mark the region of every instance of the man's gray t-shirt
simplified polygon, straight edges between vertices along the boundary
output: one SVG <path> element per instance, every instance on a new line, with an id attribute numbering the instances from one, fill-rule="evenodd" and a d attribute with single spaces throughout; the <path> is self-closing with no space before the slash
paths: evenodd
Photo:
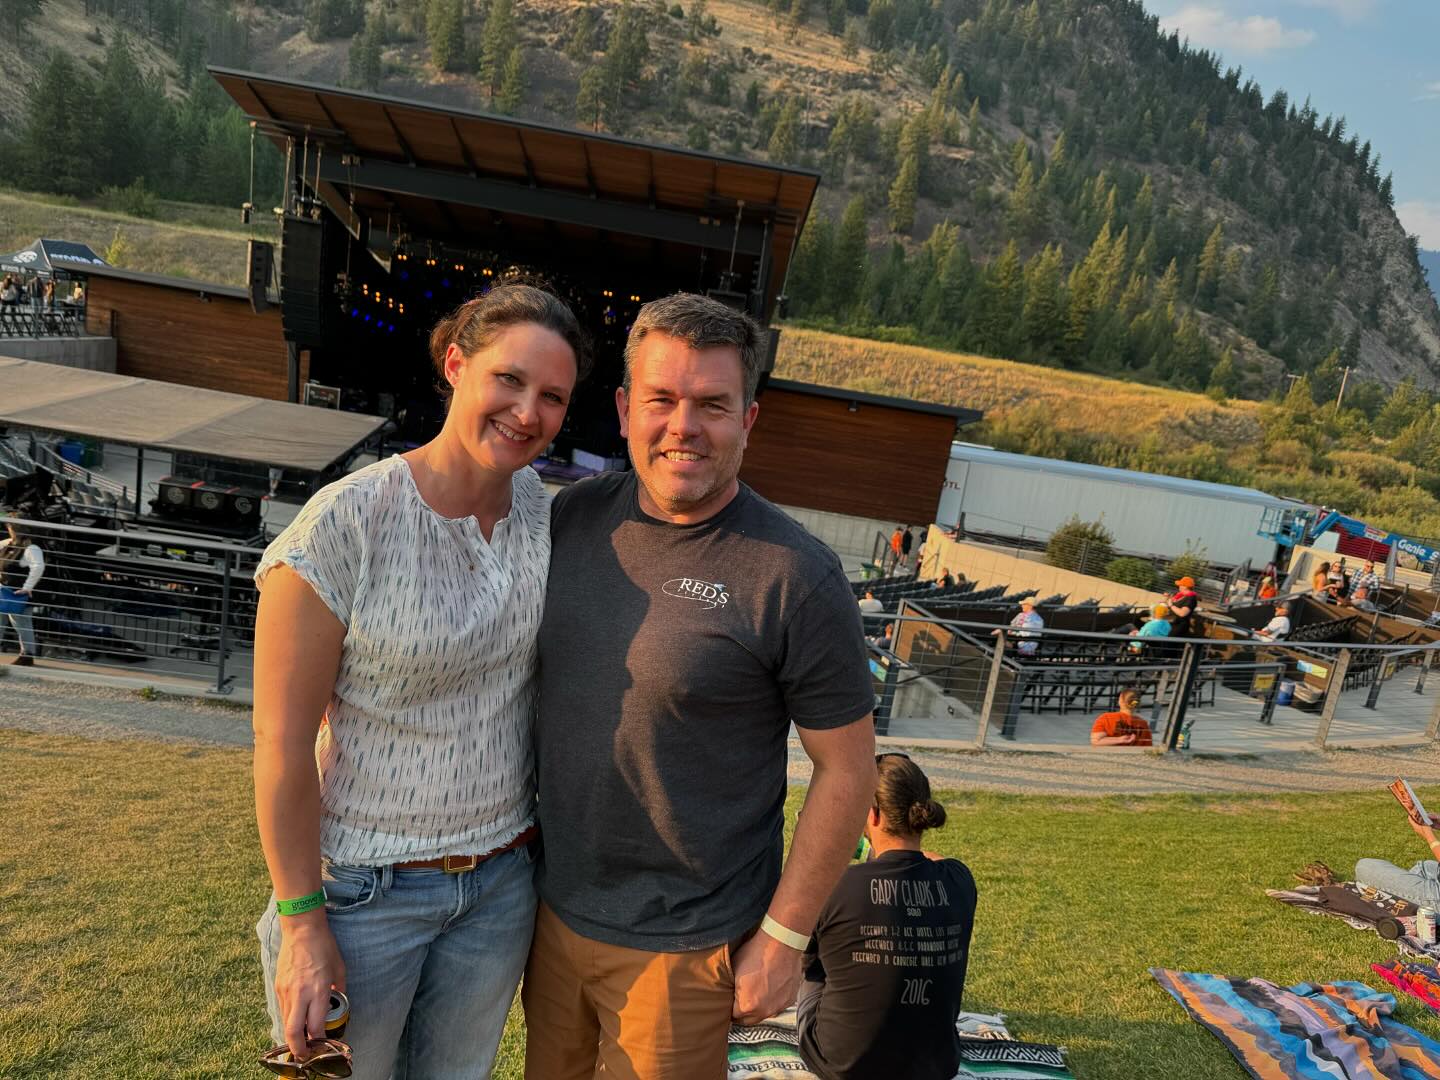
<path id="1" fill-rule="evenodd" d="M 540 896 L 572 930 L 593 940 L 660 953 L 710 948 L 734 939 L 760 922 L 780 877 L 789 724 L 818 729 L 842 727 L 872 713 L 874 700 L 856 602 L 834 554 L 747 486 L 713 518 L 695 525 L 673 525 L 642 513 L 635 473 L 612 473 L 579 482 L 558 495 L 552 509 L 552 562 L 540 638 L 540 695 L 536 734 L 540 817 L 544 852 L 536 878 Z"/>

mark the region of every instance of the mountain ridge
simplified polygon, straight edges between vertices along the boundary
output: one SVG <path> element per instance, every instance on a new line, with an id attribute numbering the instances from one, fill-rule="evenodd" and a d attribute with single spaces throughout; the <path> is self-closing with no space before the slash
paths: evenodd
<path id="1" fill-rule="evenodd" d="M 291 0 L 218 6 L 155 0 L 49 0 L 31 28 L 45 42 L 92 17 L 83 60 L 99 71 L 96 53 L 121 29 L 142 36 L 141 66 L 162 70 L 167 93 L 175 97 L 197 49 L 183 22 L 211 11 L 210 38 L 224 37 L 227 65 L 566 124 L 579 122 L 641 138 L 820 168 L 825 176 L 790 286 L 791 315 L 858 333 L 895 332 L 931 344 L 1258 398 L 1284 386 L 1283 376 L 1352 368 L 1360 379 L 1440 388 L 1440 313 L 1369 145 L 1276 90 L 1268 100 L 1242 71 L 1159 30 L 1157 20 L 1133 0 L 939 0 L 806 0 L 577 3 L 572 0 Z M 13 89 L 33 74 L 4 42 L 0 54 L 11 96 L 0 95 L 0 118 L 17 128 Z M 832 257 L 860 261 L 836 299 L 835 279 L 815 269 Z M 863 244 L 843 249 L 846 209 L 858 199 Z M 158 11 L 162 28 L 135 20 L 141 9 Z"/>

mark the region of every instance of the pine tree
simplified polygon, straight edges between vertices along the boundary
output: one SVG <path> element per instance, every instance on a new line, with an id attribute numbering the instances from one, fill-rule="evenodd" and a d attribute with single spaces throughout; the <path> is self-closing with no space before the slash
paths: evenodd
<path id="1" fill-rule="evenodd" d="M 519 46 L 512 48 L 507 60 L 497 100 L 499 111 L 507 115 L 516 115 L 523 104 L 527 87 L 526 75 L 524 70 L 523 51 Z"/>
<path id="2" fill-rule="evenodd" d="M 912 153 L 904 158 L 899 172 L 889 191 L 889 216 L 891 230 L 900 233 L 907 233 L 914 227 L 920 170 L 918 154 Z"/>
<path id="3" fill-rule="evenodd" d="M 1268 347 L 1275 338 L 1279 292 L 1279 282 L 1278 271 L 1272 263 L 1262 270 L 1258 287 L 1252 295 L 1247 313 L 1246 328 L 1249 335 L 1262 349 Z"/>
<path id="4" fill-rule="evenodd" d="M 744 103 L 744 109 L 747 114 L 753 117 L 758 115 L 761 106 L 759 80 L 754 80 L 749 85 L 746 92 Z"/>
<path id="5" fill-rule="evenodd" d="M 426 15 L 426 33 L 432 62 L 437 69 L 443 71 L 457 71 L 462 66 L 466 53 L 463 19 L 463 0 L 430 0 Z"/>
<path id="6" fill-rule="evenodd" d="M 27 91 L 25 119 L 18 142 L 18 159 L 23 165 L 21 179 L 30 189 L 80 196 L 93 195 L 97 185 L 94 120 L 95 84 L 84 68 L 78 65 L 62 50 L 54 50 Z"/>
<path id="7" fill-rule="evenodd" d="M 1008 357 L 1015 355 L 1024 295 L 1024 276 L 1016 243 L 1011 239 L 1002 253 L 986 270 L 980 309 L 977 313 L 983 350 L 993 356 Z"/>
<path id="8" fill-rule="evenodd" d="M 491 0 L 482 36 L 479 74 L 493 101 L 505 76 L 507 64 L 517 46 L 518 36 L 514 15 L 513 0 Z"/>
<path id="9" fill-rule="evenodd" d="M 848 203 L 842 216 L 834 247 L 834 259 L 829 268 L 829 281 L 830 311 L 842 320 L 845 319 L 858 300 L 865 277 L 865 264 L 868 236 L 866 208 L 863 196 L 857 195 Z"/>
<path id="10" fill-rule="evenodd" d="M 352 39 L 347 61 L 347 79 L 351 85 L 371 91 L 378 90 L 383 72 L 382 48 L 384 35 L 384 15 L 377 13 L 374 17 L 367 19 L 364 29 Z"/>
<path id="11" fill-rule="evenodd" d="M 21 46 L 27 24 L 40 14 L 46 0 L 5 0 L 3 7 L 3 14 L 12 34 L 12 39 L 17 49 Z"/>
<path id="12" fill-rule="evenodd" d="M 594 8 L 584 7 L 579 10 L 575 17 L 574 25 L 565 47 L 565 55 L 576 62 L 584 62 L 589 60 L 595 50 L 597 28 L 598 24 Z"/>
<path id="13" fill-rule="evenodd" d="M 978 145 L 981 132 L 981 121 L 980 98 L 977 96 L 972 102 L 968 115 L 968 145 L 973 148 Z"/>
<path id="14" fill-rule="evenodd" d="M 1222 352 L 1219 360 L 1211 372 L 1209 389 L 1213 396 L 1221 398 L 1234 397 L 1240 387 L 1240 377 L 1234 361 L 1233 350 L 1227 346 Z"/>
<path id="15" fill-rule="evenodd" d="M 842 41 L 842 53 L 845 58 L 853 60 L 858 57 L 861 37 L 859 25 L 859 20 L 851 19 L 846 26 Z"/>
<path id="16" fill-rule="evenodd" d="M 796 249 L 795 260 L 789 274 L 794 309 L 798 312 L 821 311 L 825 305 L 829 280 L 829 269 L 833 259 L 834 228 L 829 218 L 816 214 L 808 218 Z"/>
<path id="17" fill-rule="evenodd" d="M 1043 362 L 1058 360 L 1064 329 L 1063 269 L 1061 248 L 1057 245 L 1048 245 L 1026 265 L 1024 275 L 1024 302 L 1021 317 L 1021 336 L 1028 353 Z"/>
<path id="18" fill-rule="evenodd" d="M 778 120 L 767 144 L 767 154 L 770 160 L 778 164 L 790 164 L 796 161 L 799 155 L 799 134 L 800 108 L 798 99 L 790 98 L 780 112 Z"/>
<path id="19" fill-rule="evenodd" d="M 1032 164 L 1027 158 L 1020 172 L 1009 200 L 1009 224 L 1013 235 L 1023 238 L 1034 236 L 1042 226 L 1042 207 Z"/>
<path id="20" fill-rule="evenodd" d="M 607 107 L 606 78 L 604 69 L 599 66 L 591 66 L 582 73 L 579 84 L 576 102 L 576 122 L 587 125 L 598 131 Z"/>
<path id="21" fill-rule="evenodd" d="M 1198 264 L 1195 300 L 1200 306 L 1207 308 L 1213 306 L 1221 281 L 1223 271 L 1224 251 L 1223 224 L 1217 222 L 1207 239 Z"/>

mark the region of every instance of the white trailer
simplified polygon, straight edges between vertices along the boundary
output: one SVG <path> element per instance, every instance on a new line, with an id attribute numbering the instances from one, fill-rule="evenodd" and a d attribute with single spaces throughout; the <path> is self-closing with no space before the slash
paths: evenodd
<path id="1" fill-rule="evenodd" d="M 1044 538 L 1076 514 L 1084 521 L 1102 519 L 1118 551 L 1165 556 L 1181 555 L 1189 544 L 1203 548 L 1209 562 L 1237 564 L 1249 558 L 1258 568 L 1274 557 L 1275 542 L 1258 534 L 1266 509 L 1297 507 L 1295 502 L 1249 488 L 1004 452 L 957 442 L 952 446 L 937 522 L 947 528 L 957 526 L 963 513 L 965 530 Z"/>

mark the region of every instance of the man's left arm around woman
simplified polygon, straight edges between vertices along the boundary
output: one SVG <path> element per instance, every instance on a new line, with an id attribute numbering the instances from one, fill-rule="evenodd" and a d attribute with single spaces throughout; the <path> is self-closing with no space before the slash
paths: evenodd
<path id="1" fill-rule="evenodd" d="M 321 891 L 320 787 L 315 758 L 316 737 L 336 682 L 346 629 L 299 574 L 282 564 L 268 573 L 260 596 L 255 633 L 254 736 L 254 780 L 259 836 L 278 900 L 306 897 Z M 281 938 L 275 987 L 284 1024 L 284 1037 L 293 1054 L 302 1060 L 309 1055 L 307 1037 L 322 1038 L 331 987 L 345 990 L 345 967 L 322 904 L 306 912 L 280 917 Z"/>

